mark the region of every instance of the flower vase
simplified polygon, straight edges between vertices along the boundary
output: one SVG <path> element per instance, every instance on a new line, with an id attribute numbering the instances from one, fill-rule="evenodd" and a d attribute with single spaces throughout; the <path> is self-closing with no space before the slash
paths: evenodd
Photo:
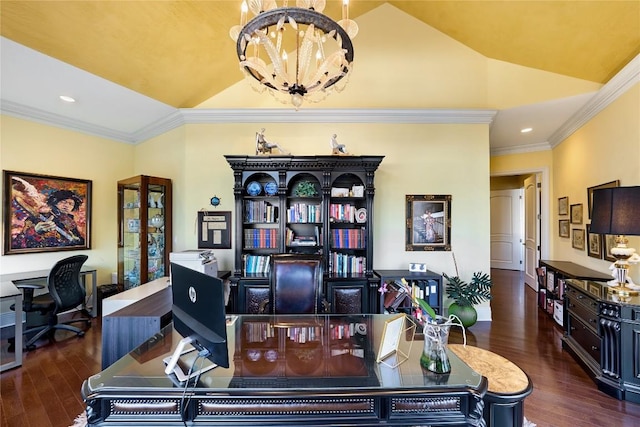
<path id="1" fill-rule="evenodd" d="M 447 352 L 447 346 L 450 328 L 452 324 L 447 318 L 439 316 L 432 322 L 423 324 L 424 342 L 423 352 L 420 359 L 420 363 L 423 368 L 435 373 L 447 373 L 451 371 L 450 363 Z"/>

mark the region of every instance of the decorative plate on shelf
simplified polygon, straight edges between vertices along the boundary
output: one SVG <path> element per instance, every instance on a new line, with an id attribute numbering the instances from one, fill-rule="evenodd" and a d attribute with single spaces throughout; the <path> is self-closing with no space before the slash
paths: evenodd
<path id="1" fill-rule="evenodd" d="M 265 193 L 270 196 L 276 195 L 278 191 L 278 187 L 275 181 L 268 181 L 264 186 Z"/>
<path id="2" fill-rule="evenodd" d="M 262 187 L 260 183 L 256 181 L 252 181 L 248 183 L 247 188 L 247 193 L 251 196 L 258 196 L 262 191 Z"/>
<path id="3" fill-rule="evenodd" d="M 367 219 L 367 213 L 366 208 L 361 208 L 356 210 L 355 219 L 357 223 L 365 223 Z"/>

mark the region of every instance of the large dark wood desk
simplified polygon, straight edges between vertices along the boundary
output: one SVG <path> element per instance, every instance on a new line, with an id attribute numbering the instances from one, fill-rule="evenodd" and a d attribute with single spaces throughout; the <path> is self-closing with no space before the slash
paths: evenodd
<path id="1" fill-rule="evenodd" d="M 173 377 L 165 375 L 163 358 L 169 356 L 181 337 L 169 326 L 102 372 L 89 378 L 83 385 L 82 394 L 87 404 L 89 426 L 121 426 L 125 425 L 182 426 L 181 413 L 185 412 L 188 425 L 227 426 L 317 426 L 340 425 L 363 426 L 487 426 L 483 413 L 487 379 L 474 371 L 451 351 L 449 355 L 452 368 L 451 374 L 438 375 L 422 370 L 419 360 L 422 349 L 421 341 L 413 343 L 408 360 L 395 368 L 375 362 L 387 315 L 304 315 L 272 316 L 242 315 L 227 327 L 230 369 L 218 367 L 202 375 L 196 385 L 185 390 Z"/>

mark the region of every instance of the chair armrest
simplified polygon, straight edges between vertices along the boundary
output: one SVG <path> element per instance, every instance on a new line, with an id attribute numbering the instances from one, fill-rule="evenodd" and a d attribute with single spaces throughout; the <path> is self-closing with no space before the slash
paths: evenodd
<path id="1" fill-rule="evenodd" d="M 33 290 L 42 289 L 46 287 L 43 285 L 31 283 L 20 283 L 18 284 L 14 284 L 17 288 L 22 290 L 31 289 Z"/>

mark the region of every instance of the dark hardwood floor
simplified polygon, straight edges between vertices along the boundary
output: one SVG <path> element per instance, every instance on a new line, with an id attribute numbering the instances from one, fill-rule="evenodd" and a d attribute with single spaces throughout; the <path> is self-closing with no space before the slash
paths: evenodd
<path id="1" fill-rule="evenodd" d="M 492 270 L 494 284 L 492 305 L 493 321 L 478 323 L 469 329 L 467 335 L 469 344 L 490 350 L 511 360 L 527 372 L 534 384 L 533 392 L 525 401 L 525 416 L 539 427 L 629 427 L 640 425 L 640 405 L 616 400 L 599 391 L 583 370 L 561 346 L 562 331 L 547 314 L 538 309 L 535 292 L 523 284 L 521 273 L 502 270 Z M 84 408 L 79 392 L 82 382 L 89 376 L 99 371 L 101 364 L 101 338 L 100 321 L 95 318 L 84 338 L 66 337 L 64 333 L 58 332 L 59 341 L 25 354 L 23 366 L 0 374 L 1 414 L 1 426 L 64 427 L 71 425 L 74 419 Z M 462 334 L 452 331 L 450 342 L 462 343 Z"/>

